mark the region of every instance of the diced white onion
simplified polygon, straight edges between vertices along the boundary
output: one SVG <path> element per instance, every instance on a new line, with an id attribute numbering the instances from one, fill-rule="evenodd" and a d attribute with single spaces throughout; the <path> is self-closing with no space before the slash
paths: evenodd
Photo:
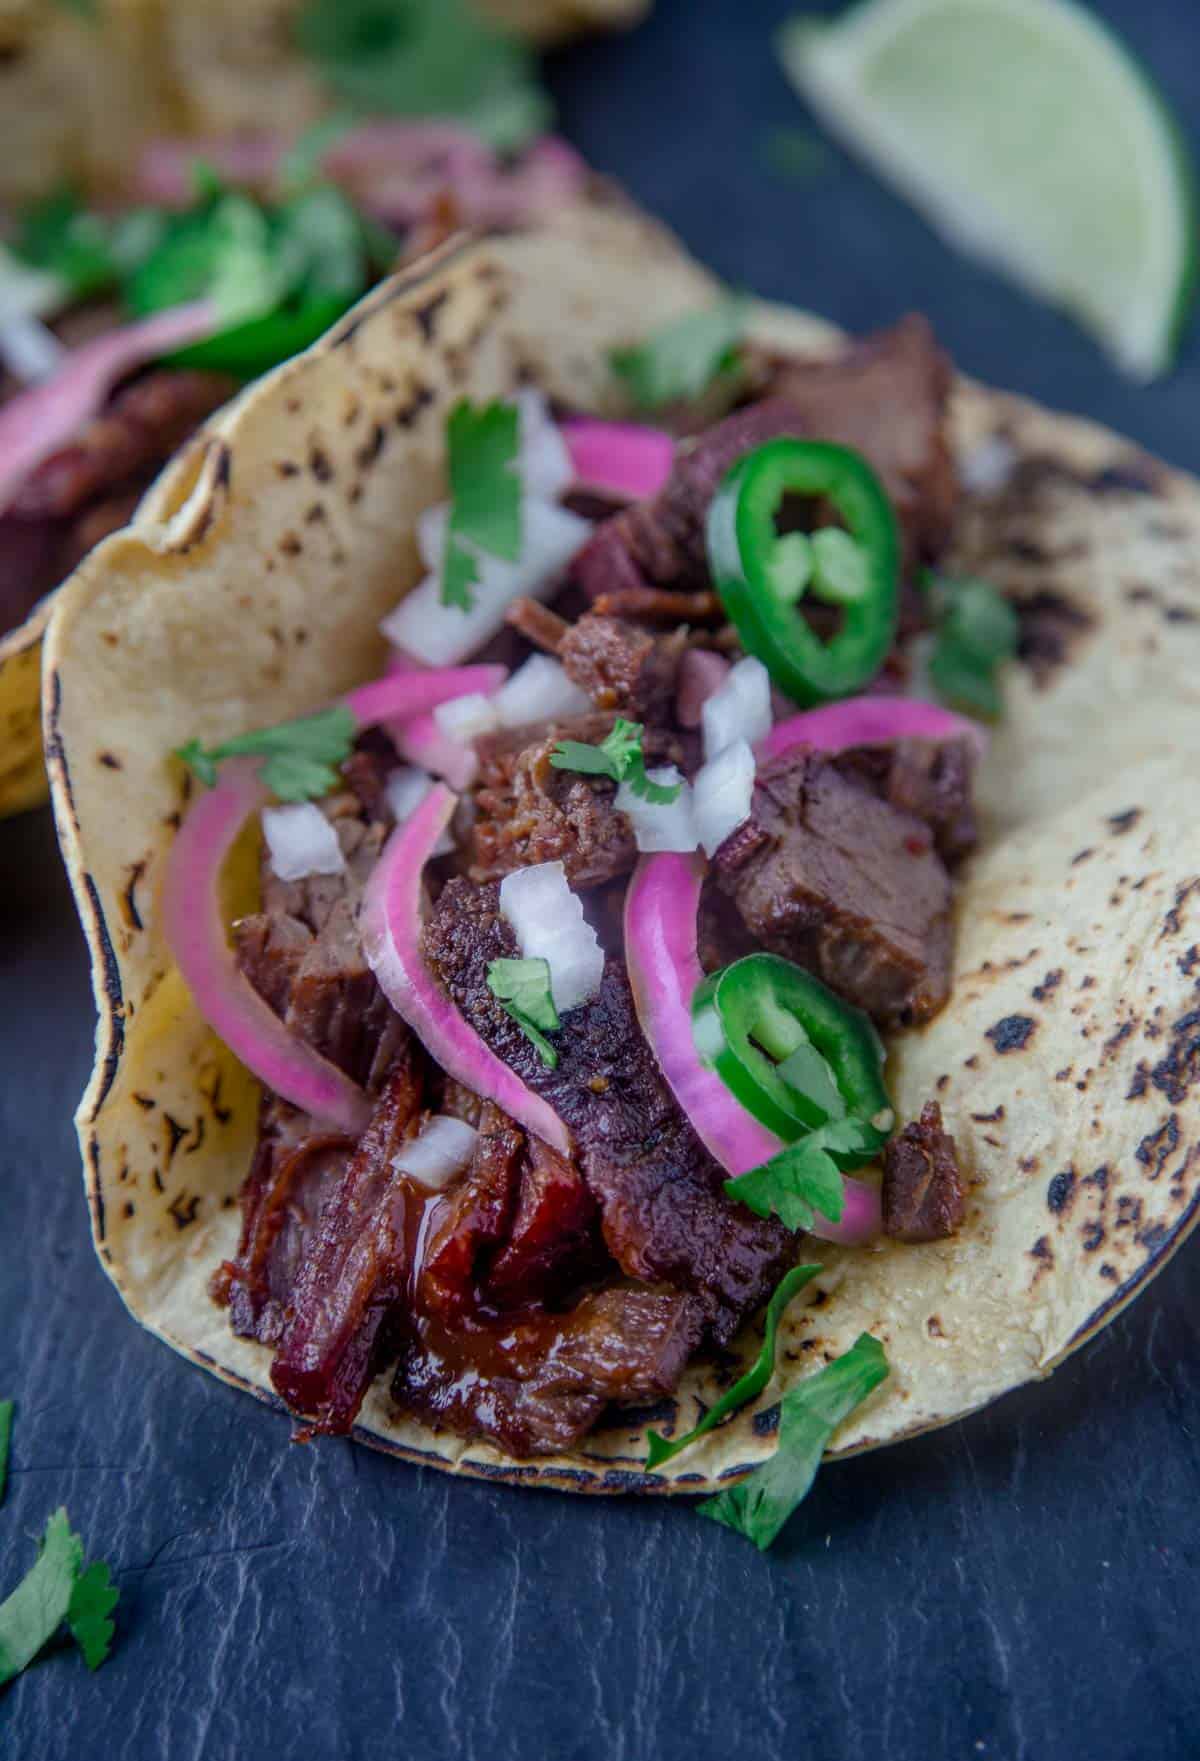
<path id="1" fill-rule="evenodd" d="M 604 955 L 595 932 L 584 918 L 582 903 L 568 886 L 562 861 L 518 869 L 503 878 L 500 890 L 500 910 L 515 932 L 522 957 L 545 959 L 549 965 L 552 998 L 561 1015 L 579 1006 L 597 993 L 603 976 Z"/>
<path id="2" fill-rule="evenodd" d="M 736 740 L 743 739 L 752 746 L 768 734 L 772 726 L 770 677 L 765 666 L 755 658 L 747 657 L 733 667 L 721 687 L 704 702 L 702 713 L 705 758 L 710 761 Z"/>
<path id="3" fill-rule="evenodd" d="M 479 649 L 502 628 L 507 607 L 518 596 L 545 598 L 555 585 L 556 576 L 590 535 L 591 523 L 551 503 L 528 496 L 522 505 L 522 556 L 513 564 L 479 552 L 479 579 L 471 586 L 472 604 L 469 610 L 442 604 L 440 573 L 436 567 L 382 622 L 381 628 L 387 639 L 419 661 L 431 666 L 454 665 Z"/>
<path id="4" fill-rule="evenodd" d="M 407 820 L 434 786 L 434 779 L 430 774 L 417 768 L 405 766 L 391 771 L 385 781 L 384 792 L 388 805 L 397 824 Z M 433 856 L 449 855 L 455 848 L 455 842 L 448 828 L 440 836 L 432 851 Z"/>
<path id="5" fill-rule="evenodd" d="M 718 848 L 750 815 L 755 777 L 755 759 L 750 744 L 744 739 L 737 739 L 705 765 L 695 777 L 693 789 L 695 818 L 699 841 L 708 856 L 712 856 Z"/>
<path id="6" fill-rule="evenodd" d="M 492 700 L 481 693 L 470 693 L 438 705 L 431 713 L 443 733 L 468 743 L 483 734 L 495 731 L 499 724 L 497 713 Z"/>
<path id="7" fill-rule="evenodd" d="M 436 1189 L 442 1189 L 471 1162 L 478 1133 L 463 1120 L 447 1115 L 436 1115 L 430 1119 L 418 1137 L 405 1143 L 393 1158 L 393 1168 L 398 1172 L 409 1174 L 427 1186 Z"/>
<path id="8" fill-rule="evenodd" d="M 627 816 L 633 828 L 637 848 L 643 853 L 688 852 L 695 850 L 699 840 L 694 816 L 692 790 L 676 767 L 670 765 L 647 770 L 648 781 L 669 785 L 682 784 L 679 793 L 671 803 L 654 805 L 636 794 L 626 781 L 620 785 L 615 800 L 615 807 Z"/>
<path id="9" fill-rule="evenodd" d="M 450 502 L 442 502 L 427 508 L 418 516 L 416 527 L 418 551 L 422 561 L 430 572 L 438 572 L 442 565 L 450 512 Z"/>
<path id="10" fill-rule="evenodd" d="M 308 802 L 263 809 L 261 818 L 272 870 L 281 881 L 290 882 L 315 874 L 334 874 L 342 872 L 345 862 L 335 828 L 315 804 Z"/>
<path id="11" fill-rule="evenodd" d="M 530 496 L 554 500 L 572 484 L 574 473 L 568 448 L 558 428 L 551 420 L 544 395 L 530 386 L 517 392 L 515 399 L 519 414 L 519 470 L 525 492 Z"/>
<path id="12" fill-rule="evenodd" d="M 984 439 L 961 459 L 959 473 L 963 485 L 968 491 L 983 494 L 995 493 L 1003 489 L 1011 478 L 1017 462 L 1017 453 L 1011 442 L 1001 435 L 993 434 Z"/>
<path id="13" fill-rule="evenodd" d="M 534 654 L 516 670 L 491 700 L 500 726 L 507 728 L 520 727 L 539 722 L 568 718 L 590 712 L 592 706 L 590 698 L 569 677 L 559 662 L 546 655 Z"/>

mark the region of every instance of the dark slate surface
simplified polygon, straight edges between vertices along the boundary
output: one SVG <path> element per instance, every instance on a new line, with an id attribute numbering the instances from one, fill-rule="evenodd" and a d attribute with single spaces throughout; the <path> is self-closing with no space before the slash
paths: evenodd
<path id="1" fill-rule="evenodd" d="M 0 1746 L 31 1761 L 224 1761 L 224 1757 L 526 1761 L 683 1761 L 718 1753 L 743 1761 L 1081 1758 L 1172 1761 L 1200 1753 L 1198 1463 L 1200 1392 L 1193 1248 L 1174 1261 L 1145 1299 L 1055 1377 L 944 1433 L 828 1471 L 783 1546 L 768 1558 L 684 1510 L 635 1500 L 591 1502 L 454 1483 L 341 1444 L 290 1448 L 287 1423 L 182 1363 L 130 1323 L 91 1255 L 70 1116 L 88 1066 L 92 1016 L 85 963 L 45 813 L 0 830 L 0 1242 L 0 1391 L 19 1398 L 10 1496 L 0 1515 L 0 1579 L 7 1588 L 32 1556 L 31 1536 L 58 1502 L 114 1565 L 123 1593 L 119 1649 L 94 1679 L 72 1653 L 48 1657 L 0 1700 Z M 1194 341 L 1177 373 L 1149 391 L 1124 386 L 1068 324 L 948 255 L 915 218 L 834 150 L 820 180 L 802 185 L 766 174 L 759 154 L 765 129 L 802 120 L 771 60 L 767 27 L 789 9 L 773 1 L 663 0 L 657 19 L 630 39 L 562 56 L 553 75 L 573 137 L 731 278 L 865 326 L 922 305 L 970 371 L 1110 421 L 1179 462 L 1200 469 L 1200 351 Z M 1200 24 L 1186 0 L 1116 0 L 1102 9 L 1129 32 L 1188 118 L 1200 120 Z"/>

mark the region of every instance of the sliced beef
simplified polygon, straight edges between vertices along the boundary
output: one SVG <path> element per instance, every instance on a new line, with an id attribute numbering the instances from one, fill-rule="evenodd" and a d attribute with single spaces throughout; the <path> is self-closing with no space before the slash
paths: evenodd
<path id="1" fill-rule="evenodd" d="M 801 750 L 767 763 L 757 773 L 751 817 L 716 853 L 718 880 L 736 903 L 745 924 L 758 943 L 812 971 L 841 996 L 863 1008 L 885 1026 L 927 1021 L 945 1002 L 949 992 L 952 951 L 951 884 L 925 821 L 888 803 L 824 756 Z"/>
<path id="2" fill-rule="evenodd" d="M 565 1314 L 539 1314 L 514 1323 L 469 1324 L 449 1330 L 435 1322 L 418 1321 L 403 1346 L 392 1390 L 399 1407 L 428 1423 L 470 1438 L 484 1436 L 517 1458 L 568 1450 L 588 1431 L 611 1401 L 645 1401 L 673 1391 L 704 1330 L 701 1306 L 683 1293 L 621 1285 L 587 1295 Z"/>
<path id="3" fill-rule="evenodd" d="M 641 723 L 667 720 L 675 689 L 676 674 L 687 644 L 686 632 L 680 628 L 663 637 L 621 618 L 588 613 L 568 627 L 558 646 L 558 656 L 569 678 L 589 696 L 598 710 L 610 711 Z"/>
<path id="4" fill-rule="evenodd" d="M 785 357 L 767 359 L 769 393 L 789 405 L 802 425 L 797 432 L 838 442 L 862 452 L 880 475 L 893 500 L 904 530 L 909 561 L 934 560 L 948 541 L 957 506 L 958 485 L 947 433 L 948 404 L 953 380 L 952 364 L 938 346 L 926 318 L 910 314 L 893 327 L 856 343 L 841 358 L 817 362 Z"/>
<path id="5" fill-rule="evenodd" d="M 424 1190 L 393 1166 L 403 1142 L 417 1130 L 423 1091 L 423 1055 L 411 1039 L 392 1067 L 367 1130 L 342 1167 L 338 1181 L 323 1204 L 316 1230 L 309 1233 L 294 1279 L 288 1313 L 271 1368 L 271 1381 L 291 1409 L 307 1418 L 311 1432 L 340 1433 L 350 1429 L 370 1382 L 395 1344 L 389 1326 L 410 1284 L 421 1218 L 429 1199 Z"/>
<path id="6" fill-rule="evenodd" d="M 636 587 L 600 595 L 593 604 L 598 616 L 639 620 L 652 623 L 685 624 L 705 624 L 726 619 L 724 609 L 717 594 L 710 590 L 680 592 L 662 588 Z"/>
<path id="7" fill-rule="evenodd" d="M 870 786 L 884 801 L 923 820 L 932 832 L 939 855 L 951 867 L 969 853 L 977 843 L 977 826 L 973 802 L 974 752 L 968 740 L 902 739 L 883 746 L 858 748 L 838 755 L 837 766 L 847 775 Z"/>
<path id="8" fill-rule="evenodd" d="M 684 1288 L 697 1295 L 712 1335 L 720 1342 L 730 1339 L 742 1317 L 764 1301 L 790 1258 L 791 1239 L 778 1223 L 758 1219 L 723 1194 L 724 1172 L 706 1151 L 667 1088 L 637 1021 L 627 975 L 621 960 L 609 957 L 599 996 L 568 1016 L 556 1043 L 559 1065 L 551 1071 L 486 987 L 488 962 L 517 952 L 511 930 L 498 913 L 498 887 L 454 879 L 446 885 L 425 927 L 425 953 L 452 998 L 485 1042 L 554 1108 L 572 1136 L 575 1161 L 599 1207 L 605 1244 L 627 1277 Z"/>
<path id="9" fill-rule="evenodd" d="M 954 1235 L 961 1226 L 965 1215 L 965 1196 L 954 1137 L 945 1131 L 938 1102 L 925 1103 L 919 1120 L 911 1123 L 887 1144 L 883 1157 L 882 1211 L 884 1233 L 906 1242 L 925 1242 Z"/>
<path id="10" fill-rule="evenodd" d="M 746 453 L 781 435 L 803 436 L 807 431 L 800 415 L 785 399 L 771 398 L 734 414 L 678 448 L 676 461 L 665 486 L 655 498 L 629 507 L 599 527 L 572 564 L 572 577 L 594 601 L 603 595 L 623 594 L 656 586 L 686 591 L 709 589 L 704 524 L 712 496 L 730 466 Z"/>
<path id="11" fill-rule="evenodd" d="M 610 779 L 583 775 L 553 766 L 550 755 L 564 738 L 598 745 L 612 729 L 611 716 L 593 716 L 479 740 L 481 775 L 475 798 L 477 812 L 470 843 L 470 875 L 477 881 L 498 878 L 518 867 L 561 859 L 572 887 L 594 887 L 631 872 L 638 854 L 630 822 L 615 806 L 617 787 Z M 650 729 L 645 736 L 645 753 L 652 764 L 675 763 L 689 769 L 695 758 L 692 744 Z"/>

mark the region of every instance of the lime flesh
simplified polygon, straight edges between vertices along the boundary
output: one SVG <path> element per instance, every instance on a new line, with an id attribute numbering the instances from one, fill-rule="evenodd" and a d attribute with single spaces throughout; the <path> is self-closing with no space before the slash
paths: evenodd
<path id="1" fill-rule="evenodd" d="M 866 0 L 830 26 L 799 19 L 784 28 L 779 45 L 787 74 L 831 130 L 873 162 L 953 243 L 1003 269 L 1027 289 L 1069 309 L 1130 374 L 1147 380 L 1167 366 L 1190 298 L 1195 268 L 1196 215 L 1189 169 L 1173 119 L 1149 78 L 1115 37 L 1075 0 Z"/>

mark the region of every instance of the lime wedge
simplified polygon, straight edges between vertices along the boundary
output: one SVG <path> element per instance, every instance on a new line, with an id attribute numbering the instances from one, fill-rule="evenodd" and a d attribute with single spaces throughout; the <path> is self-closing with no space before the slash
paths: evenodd
<path id="1" fill-rule="evenodd" d="M 1147 380 L 1168 366 L 1193 288 L 1197 220 L 1190 171 L 1178 131 L 1162 96 L 1127 50 L 1088 10 L 1070 0 L 866 0 L 831 24 L 795 19 L 781 32 L 780 52 L 789 77 L 833 132 L 867 157 L 956 245 L 998 266 L 1031 291 L 1070 310 L 1132 375 Z"/>

